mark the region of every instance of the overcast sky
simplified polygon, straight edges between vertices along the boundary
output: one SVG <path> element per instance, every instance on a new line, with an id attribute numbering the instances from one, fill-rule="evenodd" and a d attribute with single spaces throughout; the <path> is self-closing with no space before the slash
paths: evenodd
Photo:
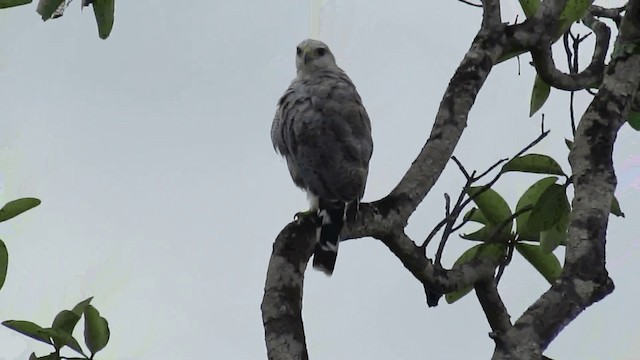
<path id="1" fill-rule="evenodd" d="M 274 238 L 295 213 L 308 207 L 305 195 L 292 184 L 284 162 L 272 150 L 269 133 L 276 102 L 294 76 L 295 44 L 312 35 L 326 41 L 358 88 L 372 121 L 375 146 L 365 201 L 373 201 L 387 194 L 404 174 L 428 136 L 442 93 L 479 27 L 482 11 L 453 0 L 437 2 L 327 1 L 319 9 L 304 1 L 212 1 L 166 2 L 141 0 L 117 2 L 115 27 L 109 40 L 99 40 L 91 8 L 80 11 L 76 0 L 61 19 L 43 23 L 35 12 L 36 4 L 0 11 L 0 203 L 31 195 L 44 201 L 41 206 L 0 226 L 0 234 L 11 254 L 7 281 L 0 293 L 0 320 L 24 319 L 48 326 L 57 312 L 89 297 L 110 323 L 112 341 L 96 359 L 258 359 L 266 357 L 260 308 L 267 265 Z M 331 279 L 309 268 L 305 281 L 304 316 L 309 352 L 312 359 L 488 359 L 493 349 L 488 325 L 473 294 L 452 305 L 427 308 L 421 286 L 382 244 L 368 238 L 341 245 L 336 271 Z M 640 216 L 640 135 L 625 125 L 619 133 L 615 156 L 619 184 L 617 193 L 627 219 L 612 218 L 609 229 L 608 268 L 616 284 L 616 292 L 581 315 L 554 341 L 545 354 L 554 359 L 636 359 L 640 349 L 637 302 L 640 250 L 636 219 Z M 522 56 L 520 77 L 515 59 L 495 67 L 477 100 L 456 154 L 469 169 L 483 170 L 499 158 L 511 156 L 540 133 L 540 117 L 528 118 L 529 98 L 534 76 L 527 56 Z M 499 287 L 514 320 L 548 287 L 548 283 L 520 258 L 515 258 Z M 451 164 L 410 221 L 407 232 L 415 241 L 422 241 L 443 215 L 443 193 L 457 194 L 465 180 Z M 543 110 L 551 136 L 533 150 L 554 156 L 569 171 L 563 138 L 569 136 L 568 95 L 554 90 Z M 32 350 L 43 356 L 49 348 L 10 330 L 0 328 L 0 359 L 26 359 Z M 509 175 L 496 185 L 514 208 L 521 192 L 539 177 Z M 453 238 L 444 256 L 449 266 L 471 243 Z M 504 21 L 515 19 L 517 2 L 504 1 Z M 576 107 L 581 114 L 590 97 L 580 94 Z M 75 337 L 83 338 L 80 324 Z M 561 52 L 556 62 L 565 64 Z"/>

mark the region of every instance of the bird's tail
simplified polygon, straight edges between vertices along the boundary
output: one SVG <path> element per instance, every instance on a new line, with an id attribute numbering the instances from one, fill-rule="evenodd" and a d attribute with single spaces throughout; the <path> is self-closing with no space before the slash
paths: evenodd
<path id="1" fill-rule="evenodd" d="M 320 201 L 318 212 L 321 222 L 318 240 L 316 244 L 314 252 L 313 267 L 318 270 L 322 271 L 330 277 L 334 269 L 336 261 L 340 234 L 345 220 L 345 203 L 341 202 L 326 202 Z"/>

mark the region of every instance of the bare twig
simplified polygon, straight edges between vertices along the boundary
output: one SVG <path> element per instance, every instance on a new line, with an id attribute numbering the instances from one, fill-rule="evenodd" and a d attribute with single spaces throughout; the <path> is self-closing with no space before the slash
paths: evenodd
<path id="1" fill-rule="evenodd" d="M 445 202 L 445 217 L 448 217 L 450 214 L 450 200 L 451 202 L 450 196 L 446 193 L 444 194 Z"/>
<path id="2" fill-rule="evenodd" d="M 452 228 L 452 232 L 458 231 L 461 228 L 470 221 L 470 220 L 473 215 L 477 210 L 477 208 L 473 208 L 469 211 L 468 216 L 463 217 L 463 221 L 458 225 Z"/>
<path id="3" fill-rule="evenodd" d="M 477 7 L 482 8 L 482 4 L 476 4 L 466 0 L 458 0 L 458 1 L 471 6 L 473 7 Z"/>
<path id="4" fill-rule="evenodd" d="M 508 158 L 504 158 L 499 160 L 491 166 L 484 172 L 474 179 L 476 181 L 487 175 L 487 174 L 493 170 L 498 166 L 509 160 Z"/>
<path id="5" fill-rule="evenodd" d="M 454 156 L 451 157 L 451 158 L 456 164 L 465 177 L 465 179 L 469 180 L 471 177 L 459 160 Z"/>
<path id="6" fill-rule="evenodd" d="M 503 162 L 510 159 L 502 159 L 489 167 L 489 169 L 477 177 L 473 176 L 469 176 L 454 206 L 451 210 L 447 210 L 447 215 L 430 233 L 421 246 L 421 247 L 426 254 L 426 247 L 440 229 L 444 226 L 444 230 L 434 260 L 436 265 L 441 266 L 441 259 L 447 242 L 451 234 L 463 225 L 454 226 L 457 219 L 464 208 L 471 202 L 496 183 L 503 173 L 499 172 L 493 179 L 486 184 L 476 193 L 464 200 L 466 190 L 475 182 L 481 179 Z M 511 159 L 517 158 L 537 144 L 550 133 L 544 130 L 544 125 L 542 124 L 541 134 L 534 140 L 515 155 Z M 463 173 L 467 175 L 467 172 L 462 164 L 457 159 L 454 160 Z M 508 223 L 503 223 L 500 228 L 501 231 Z M 493 238 L 497 232 L 491 235 Z M 514 220 L 511 217 L 508 221 Z"/>
<path id="7" fill-rule="evenodd" d="M 518 241 L 518 237 L 516 235 L 516 239 L 511 240 L 508 244 L 507 253 L 506 257 L 504 262 L 499 265 L 498 270 L 496 277 L 496 284 L 498 284 L 506 268 L 510 263 L 512 259 L 514 250 L 516 245 Z"/>

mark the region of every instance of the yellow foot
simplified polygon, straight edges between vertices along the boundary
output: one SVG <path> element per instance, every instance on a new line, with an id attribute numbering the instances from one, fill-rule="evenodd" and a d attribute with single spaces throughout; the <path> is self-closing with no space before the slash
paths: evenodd
<path id="1" fill-rule="evenodd" d="M 299 223 L 301 223 L 307 220 L 316 221 L 317 221 L 317 211 L 314 209 L 309 209 L 311 210 L 303 211 L 299 212 L 294 215 L 294 220 L 295 220 Z"/>

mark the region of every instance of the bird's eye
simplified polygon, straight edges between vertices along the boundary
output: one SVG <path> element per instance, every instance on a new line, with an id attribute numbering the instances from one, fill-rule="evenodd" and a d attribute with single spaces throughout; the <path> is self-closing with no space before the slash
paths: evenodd
<path id="1" fill-rule="evenodd" d="M 324 56 L 326 53 L 326 49 L 324 48 L 320 48 L 316 49 L 316 52 L 318 56 Z"/>
<path id="2" fill-rule="evenodd" d="M 300 47 L 297 47 L 296 49 L 296 53 L 298 56 L 302 54 L 302 51 Z"/>

